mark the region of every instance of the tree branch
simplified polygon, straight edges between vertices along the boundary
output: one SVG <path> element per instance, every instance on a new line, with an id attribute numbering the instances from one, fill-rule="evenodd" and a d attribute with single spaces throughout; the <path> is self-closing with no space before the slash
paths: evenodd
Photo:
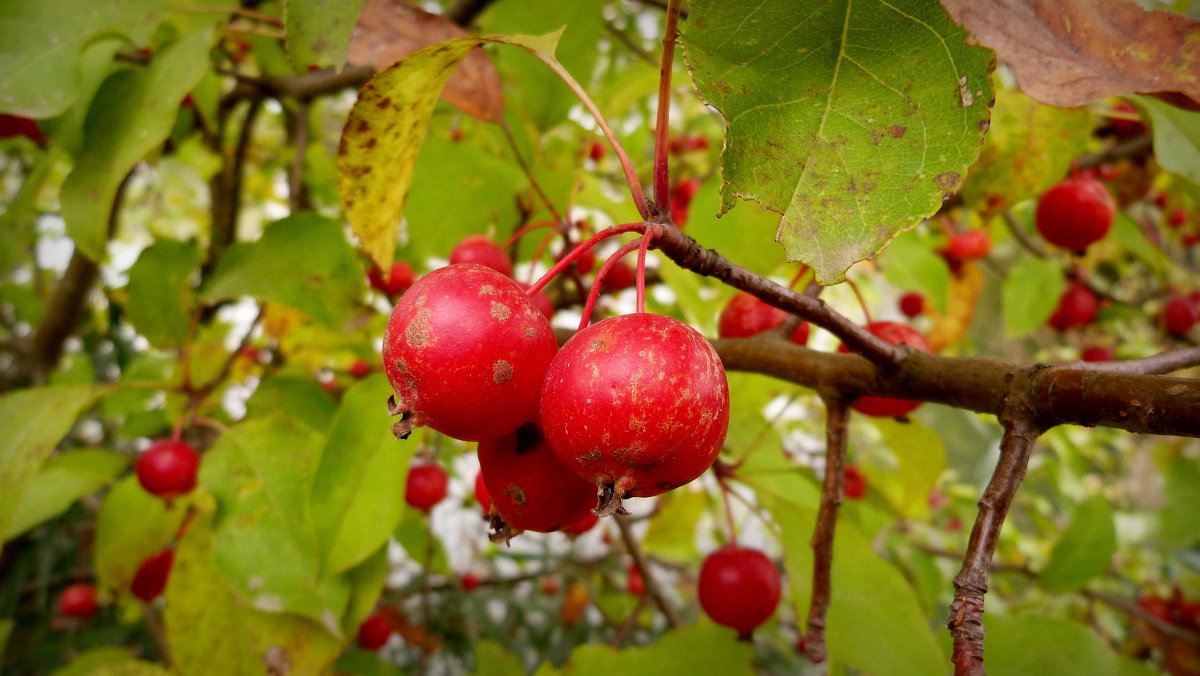
<path id="1" fill-rule="evenodd" d="M 849 406 L 841 399 L 830 398 L 824 400 L 826 411 L 826 461 L 820 506 L 811 543 L 814 553 L 814 565 L 812 581 L 812 590 L 805 637 L 805 651 L 808 658 L 815 663 L 823 662 L 827 657 L 825 639 L 826 614 L 829 606 L 831 594 L 831 573 L 833 553 L 833 543 L 838 512 L 842 497 L 849 416 Z"/>
<path id="2" fill-rule="evenodd" d="M 649 595 L 666 620 L 669 627 L 674 628 L 681 627 L 682 623 L 675 608 L 670 603 L 653 573 L 643 552 L 633 536 L 628 517 L 623 515 L 615 515 L 615 519 L 619 529 L 622 540 L 643 579 L 645 587 L 645 593 Z"/>
<path id="3" fill-rule="evenodd" d="M 223 252 L 235 239 L 243 185 L 245 159 L 252 135 L 254 122 L 262 106 L 262 98 L 255 98 L 250 101 L 244 116 L 237 143 L 232 151 L 218 149 L 223 158 L 221 169 L 210 182 L 212 223 L 208 254 L 202 270 L 205 275 L 210 272 Z"/>
<path id="4" fill-rule="evenodd" d="M 1191 367 L 1200 366 L 1200 346 L 1191 346 L 1166 351 L 1152 356 L 1139 359 L 1121 360 L 1106 362 L 1071 362 L 1062 367 L 1089 371 L 1143 375 L 1160 375 Z"/>

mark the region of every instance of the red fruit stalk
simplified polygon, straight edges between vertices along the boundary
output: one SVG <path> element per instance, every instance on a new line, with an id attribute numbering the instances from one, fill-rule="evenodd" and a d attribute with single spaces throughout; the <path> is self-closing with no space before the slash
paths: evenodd
<path id="1" fill-rule="evenodd" d="M 546 439 L 559 458 L 578 475 L 596 487 L 601 498 L 596 513 L 604 515 L 619 511 L 621 498 L 654 496 L 692 481 L 710 466 L 722 447 L 729 421 L 729 392 L 723 365 L 710 344 L 694 329 L 670 317 L 640 313 L 609 318 L 582 330 L 566 342 L 548 369 L 541 396 L 540 419 Z"/>
<path id="2" fill-rule="evenodd" d="M 535 416 L 544 373 L 558 346 L 549 322 L 515 281 L 489 268 L 473 264 L 458 264 L 437 270 L 418 280 L 395 305 L 383 340 L 384 371 L 397 395 L 388 403 L 392 413 L 405 416 L 392 429 L 399 438 L 408 435 L 414 427 L 425 425 L 456 439 L 471 441 L 495 438 L 511 432 Z"/>

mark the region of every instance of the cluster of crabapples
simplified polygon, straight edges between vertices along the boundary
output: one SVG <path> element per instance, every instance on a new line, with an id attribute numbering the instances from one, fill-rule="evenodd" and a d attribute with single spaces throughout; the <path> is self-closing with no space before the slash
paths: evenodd
<path id="1" fill-rule="evenodd" d="M 610 317 L 580 329 L 560 347 L 547 313 L 534 302 L 541 284 L 526 287 L 511 278 L 512 266 L 500 247 L 473 237 L 473 255 L 452 254 L 450 264 L 414 280 L 395 303 L 383 340 L 383 367 L 395 394 L 387 400 L 390 414 L 400 416 L 392 431 L 401 439 L 422 425 L 457 440 L 476 442 L 480 469 L 475 492 L 498 541 L 523 531 L 580 533 L 594 526 L 599 516 L 623 513 L 623 499 L 656 496 L 693 481 L 712 465 L 723 445 L 729 421 L 729 391 L 724 368 L 714 348 L 697 330 L 674 318 L 642 311 Z M 774 563 L 759 550 L 730 544 L 707 557 L 701 569 L 699 592 L 701 606 L 716 621 L 746 634 L 772 616 L 779 599 L 780 575 Z M 405 491 L 408 504 L 426 511 L 446 496 L 446 473 L 437 463 L 418 459 L 410 469 Z M 753 318 L 722 322 L 751 321 L 763 327 L 734 329 L 754 333 L 778 325 L 786 315 L 768 306 L 739 301 Z M 560 260 L 564 263 L 589 255 L 587 242 Z M 808 337 L 804 324 L 792 338 L 802 344 Z"/>

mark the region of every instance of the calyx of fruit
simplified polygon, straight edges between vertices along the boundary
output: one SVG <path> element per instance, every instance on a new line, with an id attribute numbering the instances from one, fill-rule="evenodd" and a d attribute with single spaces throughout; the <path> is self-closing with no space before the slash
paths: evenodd
<path id="1" fill-rule="evenodd" d="M 398 438 L 406 437 L 415 426 L 426 425 L 453 438 L 469 441 L 498 438 L 537 416 L 538 399 L 545 372 L 558 346 L 549 322 L 515 281 L 479 264 L 457 264 L 436 270 L 421 278 L 401 297 L 394 308 L 385 333 L 383 351 L 384 370 L 396 394 L 389 401 L 390 413 L 404 416 L 392 429 Z"/>
<path id="2" fill-rule="evenodd" d="M 547 371 L 541 399 L 540 420 L 547 442 L 565 465 L 598 489 L 599 503 L 595 513 L 603 515 L 619 512 L 621 498 L 654 496 L 692 481 L 710 466 L 722 447 L 729 423 L 729 393 L 724 368 L 714 349 L 697 331 L 677 320 L 650 312 L 611 317 L 581 330 L 564 344 Z"/>

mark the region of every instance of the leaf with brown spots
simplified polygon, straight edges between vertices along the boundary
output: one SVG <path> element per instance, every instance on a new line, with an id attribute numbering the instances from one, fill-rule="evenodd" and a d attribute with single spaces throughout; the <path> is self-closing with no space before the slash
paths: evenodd
<path id="1" fill-rule="evenodd" d="M 776 236 L 790 259 L 810 263 L 822 284 L 840 281 L 849 265 L 877 254 L 896 234 L 939 210 L 945 194 L 954 192 L 978 154 L 989 121 L 991 52 L 964 44 L 966 35 L 937 4 L 923 0 L 863 1 L 838 0 L 799 4 L 791 0 L 764 0 L 753 7 L 721 0 L 693 0 L 682 42 L 696 88 L 727 120 L 721 212 L 730 210 L 740 197 L 783 215 Z"/>
<path id="2" fill-rule="evenodd" d="M 436 43 L 470 36 L 465 30 L 443 17 L 398 0 L 368 0 L 355 26 L 349 49 L 349 64 L 374 68 L 377 72 L 385 70 L 409 54 Z M 501 122 L 503 115 L 504 100 L 499 76 L 491 62 L 480 49 L 470 52 L 450 77 L 441 95 L 445 100 L 467 113 L 484 121 Z"/>
<path id="3" fill-rule="evenodd" d="M 561 31 L 545 36 L 501 36 L 458 38 L 422 49 L 409 55 L 377 75 L 361 90 L 343 129 L 339 150 L 341 202 L 352 229 L 375 264 L 384 270 L 391 265 L 397 238 L 419 151 L 438 97 L 454 69 L 475 47 L 488 42 L 513 45 L 526 49 L 545 61 L 552 61 Z"/>
<path id="4" fill-rule="evenodd" d="M 995 50 L 1012 70 L 1020 87 L 1032 98 L 1058 107 L 1071 107 L 1109 96 L 1134 93 L 1161 93 L 1173 102 L 1200 106 L 1200 22 L 1165 10 L 1147 11 L 1128 0 L 942 0 L 943 5 L 957 23 L 967 28 L 978 42 Z"/>

